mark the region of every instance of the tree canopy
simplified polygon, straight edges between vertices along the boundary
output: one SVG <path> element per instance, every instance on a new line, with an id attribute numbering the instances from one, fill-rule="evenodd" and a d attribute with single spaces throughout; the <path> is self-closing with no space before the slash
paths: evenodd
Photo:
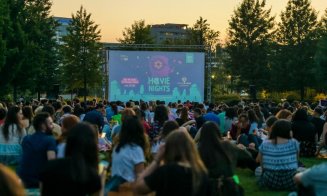
<path id="1" fill-rule="evenodd" d="M 229 23 L 228 33 L 227 52 L 229 54 L 230 58 L 228 62 L 228 66 L 233 77 L 239 77 L 238 86 L 247 88 L 250 84 L 255 85 L 260 89 L 261 89 L 267 86 L 269 75 L 269 65 L 268 63 L 269 47 L 273 37 L 274 29 L 274 17 L 271 16 L 271 9 L 265 9 L 266 4 L 266 0 L 243 0 L 239 7 L 235 11 Z"/>
<path id="2" fill-rule="evenodd" d="M 144 20 L 140 20 L 134 22 L 131 27 L 127 27 L 123 32 L 123 38 L 117 40 L 121 43 L 126 44 L 153 44 L 154 42 L 153 38 L 151 35 L 150 29 L 150 25 L 146 25 Z"/>
<path id="3" fill-rule="evenodd" d="M 278 69 L 287 73 L 287 75 L 282 77 L 287 77 L 287 78 L 282 85 L 288 86 L 290 90 L 300 90 L 302 99 L 303 99 L 305 87 L 311 87 L 315 85 L 314 80 L 314 75 L 315 65 L 314 58 L 318 36 L 317 30 L 319 26 L 317 18 L 317 12 L 313 9 L 309 0 L 289 0 L 286 9 L 281 14 L 281 21 L 278 25 L 278 36 L 277 41 L 280 45 L 279 56 L 282 60 L 278 62 L 276 66 L 280 68 Z M 279 80 L 278 73 L 275 73 Z"/>
<path id="4" fill-rule="evenodd" d="M 63 38 L 64 43 L 61 47 L 62 61 L 61 72 L 61 76 L 63 84 L 69 90 L 84 89 L 84 96 L 86 93 L 84 88 L 85 88 L 86 83 L 90 89 L 90 87 L 100 87 L 103 79 L 102 68 L 103 58 L 101 54 L 102 45 L 99 42 L 101 38 L 99 29 L 97 24 L 91 19 L 91 15 L 81 6 L 79 10 L 74 14 L 72 16 L 72 20 L 70 24 L 67 29 L 68 35 Z"/>

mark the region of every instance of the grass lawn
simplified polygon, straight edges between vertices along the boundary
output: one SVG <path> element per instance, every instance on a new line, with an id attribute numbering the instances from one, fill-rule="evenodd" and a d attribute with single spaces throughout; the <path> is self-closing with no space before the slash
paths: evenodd
<path id="1" fill-rule="evenodd" d="M 261 189 L 257 186 L 256 181 L 256 179 L 253 172 L 248 169 L 237 169 L 236 174 L 239 176 L 241 185 L 242 185 L 245 190 L 245 195 L 248 196 L 287 196 L 289 192 L 281 192 L 271 191 L 267 189 Z M 314 165 L 327 161 L 327 159 L 307 158 L 301 158 L 300 160 L 302 161 L 307 168 L 311 167 Z"/>

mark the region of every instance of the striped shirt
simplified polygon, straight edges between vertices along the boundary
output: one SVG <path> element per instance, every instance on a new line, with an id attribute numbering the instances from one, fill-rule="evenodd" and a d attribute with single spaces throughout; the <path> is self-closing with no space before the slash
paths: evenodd
<path id="1" fill-rule="evenodd" d="M 294 139 L 290 139 L 287 143 L 279 144 L 275 144 L 270 140 L 266 140 L 260 145 L 259 150 L 262 155 L 262 164 L 264 169 L 273 170 L 289 170 L 296 169 L 298 168 L 298 164 L 297 155 L 299 151 L 299 143 Z"/>

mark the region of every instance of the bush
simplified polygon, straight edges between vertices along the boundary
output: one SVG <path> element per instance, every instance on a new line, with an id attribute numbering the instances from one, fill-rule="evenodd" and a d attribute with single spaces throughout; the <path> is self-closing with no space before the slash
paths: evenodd
<path id="1" fill-rule="evenodd" d="M 323 94 L 324 93 L 320 93 L 318 94 L 314 97 L 314 101 L 317 102 L 321 100 L 326 100 L 327 99 L 327 95 Z"/>
<path id="2" fill-rule="evenodd" d="M 224 95 L 213 95 L 213 102 L 223 102 L 229 105 L 233 105 L 237 104 L 241 101 L 241 97 L 237 94 L 228 94 Z"/>
<path id="3" fill-rule="evenodd" d="M 299 94 L 294 92 L 290 92 L 290 94 L 289 92 L 286 98 L 287 101 L 291 103 L 292 102 L 298 100 L 302 99 L 301 98 Z"/>

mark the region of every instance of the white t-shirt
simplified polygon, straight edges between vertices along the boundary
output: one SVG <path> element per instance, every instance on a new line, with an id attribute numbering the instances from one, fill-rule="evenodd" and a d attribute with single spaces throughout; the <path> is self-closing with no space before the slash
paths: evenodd
<path id="1" fill-rule="evenodd" d="M 120 149 L 118 153 L 116 151 L 116 147 L 113 151 L 112 156 L 112 176 L 116 175 L 121 177 L 125 179 L 126 181 L 131 182 L 136 180 L 135 171 L 135 165 L 146 162 L 145 161 L 145 159 L 143 150 L 140 146 L 128 144 L 129 145 L 126 145 L 121 148 Z"/>
<path id="2" fill-rule="evenodd" d="M 165 142 L 161 140 L 159 141 L 158 141 L 151 146 L 151 153 L 155 154 L 156 153 L 158 152 L 161 145 L 162 144 L 166 143 Z"/>
<path id="3" fill-rule="evenodd" d="M 66 143 L 64 142 L 57 145 L 57 158 L 65 158 L 65 153 Z"/>

